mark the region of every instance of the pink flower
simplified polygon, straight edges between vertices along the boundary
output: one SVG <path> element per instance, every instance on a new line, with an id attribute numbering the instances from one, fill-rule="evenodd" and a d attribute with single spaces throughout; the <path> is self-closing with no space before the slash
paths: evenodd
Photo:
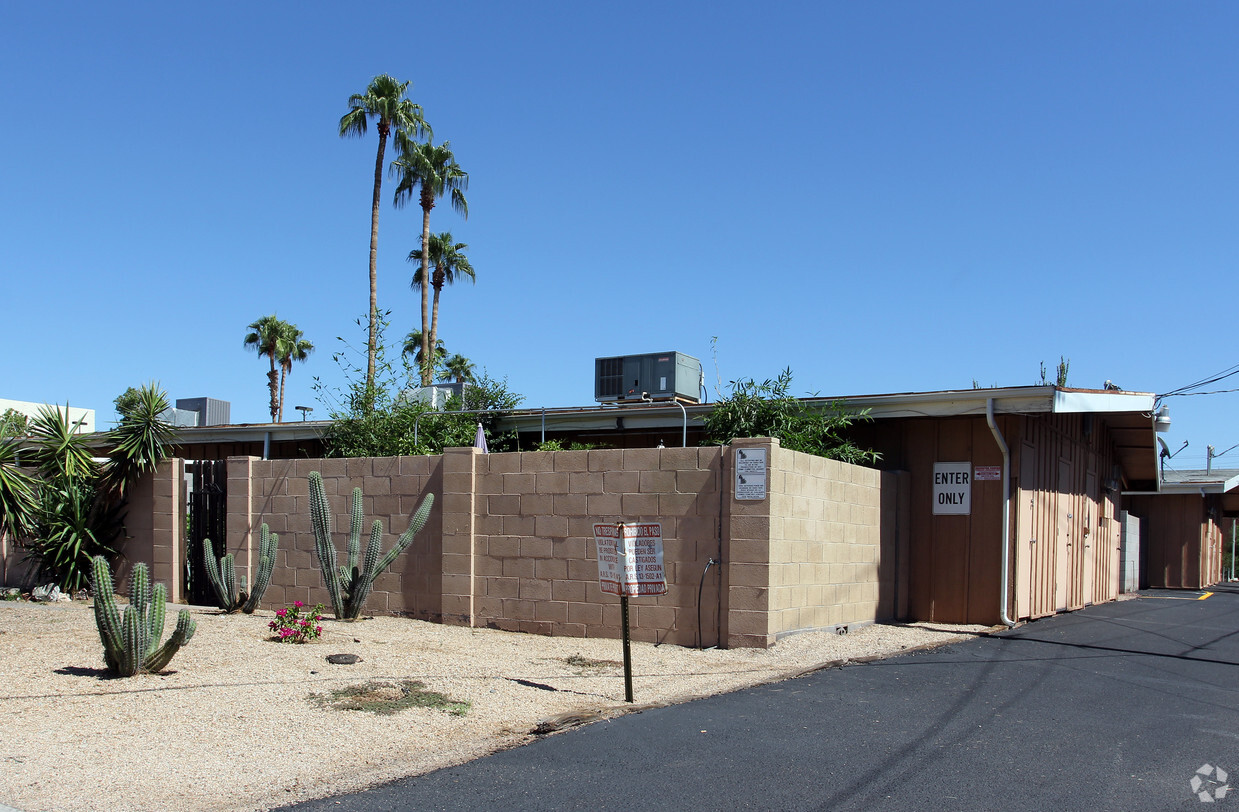
<path id="1" fill-rule="evenodd" d="M 294 606 L 298 608 L 305 606 L 305 604 L 299 600 L 295 600 L 294 602 Z"/>
<path id="2" fill-rule="evenodd" d="M 285 609 L 282 609 L 277 611 L 276 613 L 278 617 L 285 617 L 287 612 Z"/>
<path id="3" fill-rule="evenodd" d="M 315 633 L 317 634 L 321 634 L 322 630 L 322 626 L 316 626 L 315 629 Z"/>

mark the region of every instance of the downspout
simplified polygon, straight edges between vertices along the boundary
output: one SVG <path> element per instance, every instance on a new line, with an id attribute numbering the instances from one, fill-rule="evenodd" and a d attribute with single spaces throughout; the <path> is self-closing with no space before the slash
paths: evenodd
<path id="1" fill-rule="evenodd" d="M 1002 454 L 1002 540 L 1000 606 L 1000 621 L 1008 627 L 1014 627 L 1015 623 L 1009 616 L 1008 612 L 1010 545 L 1010 451 L 996 423 L 994 412 L 994 398 L 987 398 L 986 411 L 987 422 Z"/>

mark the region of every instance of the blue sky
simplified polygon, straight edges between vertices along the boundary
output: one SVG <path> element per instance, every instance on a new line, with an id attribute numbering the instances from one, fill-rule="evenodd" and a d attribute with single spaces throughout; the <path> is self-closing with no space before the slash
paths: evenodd
<path id="1" fill-rule="evenodd" d="M 594 357 L 675 349 L 702 359 L 708 383 L 793 369 L 796 394 L 840 395 L 1032 384 L 1065 355 L 1073 386 L 1167 392 L 1239 364 L 1230 343 L 1239 181 L 1239 64 L 1233 56 L 1239 6 L 1225 2 L 956 3 L 628 3 L 294 4 L 73 4 L 0 4 L 0 98 L 8 124 L 0 130 L 0 256 L 7 341 L 0 397 L 95 407 L 104 426 L 125 387 L 157 379 L 173 396 L 228 399 L 235 423 L 265 421 L 265 362 L 241 347 L 246 324 L 271 311 L 299 326 L 319 350 L 291 375 L 286 402 L 326 410 L 311 390 L 314 376 L 338 385 L 337 335 L 363 347 L 371 186 L 376 138 L 340 140 L 336 129 L 349 97 L 380 72 L 412 81 L 410 95 L 470 175 L 468 221 L 440 205 L 430 224 L 466 243 L 479 281 L 444 291 L 440 331 L 448 350 L 466 355 L 538 407 L 591 404 Z M 385 181 L 379 252 L 379 296 L 396 343 L 419 319 L 406 258 L 421 233 L 417 208 L 395 210 Z M 1206 446 L 1239 444 L 1238 393 L 1170 398 L 1176 467 L 1203 466 Z M 1208 389 L 1239 388 L 1239 375 Z"/>

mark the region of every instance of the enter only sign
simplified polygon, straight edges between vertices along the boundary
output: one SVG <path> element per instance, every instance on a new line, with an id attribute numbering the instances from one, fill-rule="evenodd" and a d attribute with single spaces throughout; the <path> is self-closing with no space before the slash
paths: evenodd
<path id="1" fill-rule="evenodd" d="M 970 462 L 935 462 L 933 470 L 933 515 L 971 515 L 971 496 L 972 466 Z"/>

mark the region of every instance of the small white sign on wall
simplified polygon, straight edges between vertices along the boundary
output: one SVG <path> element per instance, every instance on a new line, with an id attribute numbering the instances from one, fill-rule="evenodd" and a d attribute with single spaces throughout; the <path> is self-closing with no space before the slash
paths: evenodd
<path id="1" fill-rule="evenodd" d="M 734 498 L 738 500 L 761 500 L 767 497 L 767 476 L 766 472 L 767 448 L 741 448 L 736 450 L 734 457 L 735 463 L 735 473 Z"/>
<path id="2" fill-rule="evenodd" d="M 932 514 L 937 515 L 971 515 L 971 475 L 972 467 L 970 462 L 935 462 L 933 469 L 933 505 Z"/>

